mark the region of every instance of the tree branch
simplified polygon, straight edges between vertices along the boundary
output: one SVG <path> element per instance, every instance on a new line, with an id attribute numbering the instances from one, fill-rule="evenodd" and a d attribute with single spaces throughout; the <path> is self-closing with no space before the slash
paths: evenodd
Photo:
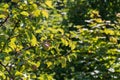
<path id="1" fill-rule="evenodd" d="M 10 71 L 7 67 L 8 66 L 5 66 L 0 60 L 0 65 L 4 67 L 7 72 L 8 72 L 10 79 L 14 80 L 14 78 Z"/>
<path id="2" fill-rule="evenodd" d="M 14 31 L 18 25 L 18 24 L 20 20 L 18 20 L 15 24 L 15 25 L 12 31 L 13 31 L 7 39 L 2 48 L 0 51 L 0 54 L 2 52 L 7 44 L 7 42 L 11 39 L 13 34 L 14 34 Z M 6 20 L 7 20 L 7 19 L 6 18 Z M 5 21 L 4 20 L 4 22 L 5 22 Z"/>
<path id="3" fill-rule="evenodd" d="M 2 26 L 6 21 L 7 23 L 7 21 L 9 17 L 9 15 L 8 15 L 3 22 L 0 22 L 0 26 Z"/>

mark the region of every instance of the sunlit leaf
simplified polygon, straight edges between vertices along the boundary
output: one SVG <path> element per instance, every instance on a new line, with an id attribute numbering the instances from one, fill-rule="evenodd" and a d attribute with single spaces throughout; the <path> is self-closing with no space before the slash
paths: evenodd
<path id="1" fill-rule="evenodd" d="M 15 42 L 17 39 L 16 38 L 12 38 L 9 44 L 9 46 L 13 49 L 17 48 L 17 44 L 16 46 Z"/>
<path id="2" fill-rule="evenodd" d="M 5 58 L 6 61 L 10 61 L 10 57 L 8 56 L 6 57 Z"/>
<path id="3" fill-rule="evenodd" d="M 32 13 L 33 16 L 38 17 L 40 14 L 40 10 L 34 10 Z"/>
<path id="4" fill-rule="evenodd" d="M 11 79 L 18 80 L 84 80 L 82 79 L 89 80 L 104 80 L 108 79 L 115 80 L 119 80 L 120 64 L 119 65 L 120 60 L 119 56 L 120 52 L 120 31 L 119 6 L 120 0 L 63 0 L 0 0 L 0 80 L 13 80 Z"/>
<path id="5" fill-rule="evenodd" d="M 47 67 L 50 67 L 53 63 L 49 61 L 47 63 L 46 61 Z"/>
<path id="6" fill-rule="evenodd" d="M 44 17 L 48 18 L 49 16 L 48 11 L 46 10 L 41 10 L 41 12 L 43 16 Z"/>
<path id="7" fill-rule="evenodd" d="M 15 76 L 22 76 L 24 74 L 18 71 L 16 71 Z"/>
<path id="8" fill-rule="evenodd" d="M 62 33 L 62 36 L 64 34 L 64 30 L 62 29 L 57 29 L 57 31 Z"/>
<path id="9" fill-rule="evenodd" d="M 29 13 L 25 11 L 22 11 L 21 14 L 25 16 L 29 16 Z"/>
<path id="10" fill-rule="evenodd" d="M 25 65 L 21 65 L 23 66 L 21 67 L 20 72 L 23 72 L 25 69 Z"/>
<path id="11" fill-rule="evenodd" d="M 63 38 L 61 38 L 62 43 L 66 46 L 68 46 L 68 44 L 69 44 L 67 40 Z"/>
<path id="12" fill-rule="evenodd" d="M 69 40 L 69 45 L 71 48 L 71 50 L 75 49 L 76 45 L 76 42 L 71 42 L 73 41 Z"/>
<path id="13" fill-rule="evenodd" d="M 103 22 L 101 18 L 93 19 L 96 21 L 94 22 L 101 23 Z"/>
<path id="14" fill-rule="evenodd" d="M 12 51 L 12 49 L 8 47 L 6 47 L 4 51 L 4 52 L 8 53 Z"/>
<path id="15" fill-rule="evenodd" d="M 2 14 L 1 13 L 0 18 L 6 18 L 6 16 Z"/>
<path id="16" fill-rule="evenodd" d="M 45 3 L 48 7 L 53 8 L 52 1 L 48 0 L 46 1 L 45 2 Z"/>
<path id="17" fill-rule="evenodd" d="M 110 37 L 110 41 L 114 43 L 117 43 L 118 41 L 119 40 L 115 37 Z"/>
<path id="18" fill-rule="evenodd" d="M 4 4 L 4 6 L 2 6 L 6 9 L 10 7 L 9 6 L 8 4 Z"/>
<path id="19" fill-rule="evenodd" d="M 105 29 L 104 32 L 105 33 L 110 35 L 114 35 L 115 34 L 113 30 L 109 29 Z"/>
<path id="20" fill-rule="evenodd" d="M 34 79 L 37 77 L 35 74 L 31 74 L 31 78 Z"/>
<path id="21" fill-rule="evenodd" d="M 0 71 L 0 78 L 1 76 L 3 80 L 4 79 L 6 78 L 3 72 Z"/>
<path id="22" fill-rule="evenodd" d="M 37 7 L 37 4 L 32 4 L 33 8 L 36 9 L 37 9 L 38 5 Z"/>
<path id="23" fill-rule="evenodd" d="M 37 40 L 35 36 L 32 34 L 31 45 L 34 46 L 37 44 Z"/>

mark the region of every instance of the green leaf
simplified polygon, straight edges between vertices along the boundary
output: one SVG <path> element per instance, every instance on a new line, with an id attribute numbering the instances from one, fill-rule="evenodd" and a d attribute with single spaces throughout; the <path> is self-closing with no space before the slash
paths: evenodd
<path id="1" fill-rule="evenodd" d="M 29 13 L 25 11 L 22 11 L 20 14 L 24 16 L 29 16 Z"/>
<path id="2" fill-rule="evenodd" d="M 66 63 L 66 58 L 62 57 L 60 58 L 61 62 L 61 67 L 64 68 L 65 68 L 67 64 Z"/>
<path id="3" fill-rule="evenodd" d="M 18 0 L 11 0 L 12 2 L 17 3 L 20 1 Z"/>
<path id="4" fill-rule="evenodd" d="M 35 36 L 32 34 L 32 39 L 30 41 L 32 46 L 35 46 L 37 44 L 37 40 Z"/>
<path id="5" fill-rule="evenodd" d="M 41 12 L 43 16 L 44 17 L 48 18 L 49 16 L 48 11 L 46 10 L 41 10 Z"/>
<path id="6" fill-rule="evenodd" d="M 16 71 L 15 76 L 22 76 L 24 74 L 18 71 Z"/>
<path id="7" fill-rule="evenodd" d="M 0 77 L 2 77 L 2 79 L 5 79 L 6 77 L 2 71 L 0 71 Z"/>
<path id="8" fill-rule="evenodd" d="M 63 38 L 61 38 L 62 43 L 66 46 L 68 46 L 68 44 L 69 44 L 67 40 Z"/>
<path id="9" fill-rule="evenodd" d="M 33 16 L 38 17 L 40 14 L 40 10 L 36 9 L 38 10 L 34 10 L 32 13 Z"/>
<path id="10" fill-rule="evenodd" d="M 2 14 L 1 13 L 0 18 L 6 18 L 6 16 Z"/>
<path id="11" fill-rule="evenodd" d="M 47 61 L 46 63 L 48 68 L 52 65 L 54 64 L 50 61 Z"/>
<path id="12" fill-rule="evenodd" d="M 15 45 L 15 41 L 18 40 L 16 38 L 12 38 L 10 41 L 9 45 L 13 50 L 17 48 L 16 43 Z"/>
<path id="13" fill-rule="evenodd" d="M 64 30 L 62 29 L 57 29 L 57 31 L 62 33 L 62 36 L 64 34 Z"/>
<path id="14" fill-rule="evenodd" d="M 9 6 L 8 4 L 4 4 L 4 6 L 2 6 L 6 9 L 10 7 Z"/>
<path id="15" fill-rule="evenodd" d="M 0 61 L 4 59 L 5 58 L 5 54 L 4 53 L 0 53 Z"/>
<path id="16" fill-rule="evenodd" d="M 23 66 L 21 67 L 20 72 L 23 72 L 25 69 L 25 65 L 21 65 Z"/>
<path id="17" fill-rule="evenodd" d="M 40 74 L 40 77 L 37 78 L 40 80 L 54 80 L 53 75 L 54 74 Z"/>
<path id="18" fill-rule="evenodd" d="M 114 35 L 116 33 L 112 30 L 110 29 L 106 29 L 105 28 L 104 33 L 111 35 Z"/>
<path id="19" fill-rule="evenodd" d="M 32 79 L 36 79 L 37 77 L 35 74 L 31 74 L 31 77 Z"/>
<path id="20" fill-rule="evenodd" d="M 71 50 L 74 50 L 76 47 L 76 42 L 72 42 L 74 41 L 69 40 L 69 45 L 71 48 Z"/>
<path id="21" fill-rule="evenodd" d="M 48 0 L 46 0 L 45 3 L 48 7 L 53 8 L 52 1 Z"/>

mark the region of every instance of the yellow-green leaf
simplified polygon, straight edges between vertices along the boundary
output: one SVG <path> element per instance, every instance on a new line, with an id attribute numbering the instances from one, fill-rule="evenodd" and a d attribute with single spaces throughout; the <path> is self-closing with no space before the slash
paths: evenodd
<path id="1" fill-rule="evenodd" d="M 119 38 L 114 37 L 110 37 L 110 41 L 114 43 L 117 43 L 118 39 Z"/>
<path id="2" fill-rule="evenodd" d="M 48 14 L 47 10 L 41 10 L 41 12 L 43 16 L 44 17 L 48 18 L 49 14 Z"/>
<path id="3" fill-rule="evenodd" d="M 62 57 L 61 58 L 61 67 L 64 68 L 66 67 L 66 58 Z"/>
<path id="4" fill-rule="evenodd" d="M 54 80 L 52 76 L 50 75 L 47 76 L 48 80 Z"/>
<path id="5" fill-rule="evenodd" d="M 38 17 L 40 14 L 40 10 L 36 10 L 32 12 L 32 15 L 36 17 Z"/>
<path id="6" fill-rule="evenodd" d="M 6 16 L 2 14 L 1 13 L 0 18 L 6 18 Z"/>
<path id="7" fill-rule="evenodd" d="M 31 77 L 32 79 L 36 79 L 34 78 L 38 77 L 34 74 L 32 74 Z"/>
<path id="8" fill-rule="evenodd" d="M 23 72 L 25 69 L 25 65 L 21 65 L 23 66 L 21 67 L 20 72 Z"/>
<path id="9" fill-rule="evenodd" d="M 48 0 L 44 3 L 48 6 L 48 7 L 53 8 L 52 3 L 52 1 Z"/>
<path id="10" fill-rule="evenodd" d="M 25 51 L 26 54 L 30 55 L 30 51 Z"/>
<path id="11" fill-rule="evenodd" d="M 33 8 L 36 9 L 37 9 L 38 5 L 37 7 L 37 4 L 32 4 Z"/>
<path id="12" fill-rule="evenodd" d="M 6 77 L 2 71 L 0 71 L 0 78 L 1 76 L 4 80 Z"/>
<path id="13" fill-rule="evenodd" d="M 37 68 L 38 67 L 40 66 L 40 62 L 38 61 L 36 64 Z"/>
<path id="14" fill-rule="evenodd" d="M 62 33 L 62 36 L 64 34 L 64 30 L 62 29 L 58 29 L 56 30 Z"/>
<path id="15" fill-rule="evenodd" d="M 8 56 L 6 57 L 5 58 L 6 61 L 10 61 L 10 56 Z"/>
<path id="16" fill-rule="evenodd" d="M 17 38 L 12 38 L 9 44 L 9 46 L 13 49 L 15 49 L 17 47 L 15 43 L 16 39 Z"/>
<path id="17" fill-rule="evenodd" d="M 54 74 L 48 74 L 44 73 L 46 74 L 40 74 L 40 77 L 38 77 L 38 80 L 54 80 L 53 77 Z"/>
<path id="18" fill-rule="evenodd" d="M 71 50 L 74 50 L 76 46 L 76 42 L 71 42 L 73 41 L 69 40 L 69 45 L 71 48 Z"/>
<path id="19" fill-rule="evenodd" d="M 53 64 L 52 63 L 51 61 L 47 61 L 46 63 L 48 68 L 49 67 Z"/>
<path id="20" fill-rule="evenodd" d="M 36 62 L 28 61 L 29 64 L 34 65 L 37 67 L 41 66 L 40 65 L 40 62 L 34 63 Z"/>
<path id="21" fill-rule="evenodd" d="M 13 50 L 10 48 L 6 47 L 4 51 L 7 53 L 11 52 Z"/>
<path id="22" fill-rule="evenodd" d="M 35 36 L 32 34 L 31 45 L 34 46 L 37 44 L 37 40 Z"/>
<path id="23" fill-rule="evenodd" d="M 8 4 L 4 4 L 3 8 L 4 7 L 6 9 L 10 6 Z"/>
<path id="24" fill-rule="evenodd" d="M 15 76 L 22 76 L 24 74 L 18 71 L 16 71 Z"/>
<path id="25" fill-rule="evenodd" d="M 68 46 L 68 41 L 66 39 L 62 38 L 61 39 L 62 43 L 66 46 Z"/>
<path id="26" fill-rule="evenodd" d="M 105 29 L 104 32 L 104 33 L 108 34 L 113 35 L 115 34 L 113 30 L 109 29 Z"/>
<path id="27" fill-rule="evenodd" d="M 20 1 L 18 0 L 11 0 L 11 2 L 18 3 Z"/>
<path id="28" fill-rule="evenodd" d="M 93 19 L 96 21 L 94 22 L 101 23 L 103 22 L 101 18 L 100 18 Z"/>
<path id="29" fill-rule="evenodd" d="M 52 33 L 50 36 L 50 39 L 54 40 L 53 39 L 54 35 Z"/>
<path id="30" fill-rule="evenodd" d="M 25 11 L 23 11 L 22 10 L 21 15 L 28 16 L 29 16 L 29 13 Z"/>

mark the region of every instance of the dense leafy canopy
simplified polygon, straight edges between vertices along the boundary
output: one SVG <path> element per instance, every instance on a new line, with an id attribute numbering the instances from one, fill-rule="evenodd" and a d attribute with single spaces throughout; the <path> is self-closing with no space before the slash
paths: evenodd
<path id="1" fill-rule="evenodd" d="M 95 80 L 119 80 L 120 78 L 120 30 L 120 0 L 0 0 L 0 80 Z"/>

